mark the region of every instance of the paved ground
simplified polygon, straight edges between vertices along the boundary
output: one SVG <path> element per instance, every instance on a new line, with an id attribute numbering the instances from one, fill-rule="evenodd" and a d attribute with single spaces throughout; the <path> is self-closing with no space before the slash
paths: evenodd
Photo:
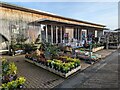
<path id="1" fill-rule="evenodd" d="M 52 88 L 61 83 L 61 81 L 62 83 L 64 79 L 63 78 L 56 75 L 48 71 L 34 65 L 27 62 L 26 63 L 24 59 L 24 55 L 19 55 L 21 56 L 10 57 L 12 56 L 5 56 L 7 57 L 9 61 L 14 61 L 18 68 L 18 74 L 19 76 L 23 76 L 26 77 L 26 81 L 27 80 L 25 84 L 25 87 L 28 88 Z"/>
<path id="2" fill-rule="evenodd" d="M 96 52 L 94 53 L 99 54 L 103 57 L 101 58 L 104 58 L 117 50 L 113 49 L 107 49 L 109 50 L 104 49 Z"/>
<path id="3" fill-rule="evenodd" d="M 63 88 L 118 88 L 118 52 L 115 52 L 105 59 L 100 61 L 101 62 L 97 63 L 94 65 L 88 68 L 82 72 L 77 74 L 78 75 L 74 75 L 73 77 L 66 80 L 62 83 L 56 87 L 54 87 L 58 89 Z"/>
<path id="4" fill-rule="evenodd" d="M 65 79 L 48 71 L 38 67 L 25 61 L 24 55 L 19 55 L 21 56 L 14 56 L 16 57 L 9 56 L 5 56 L 8 60 L 13 61 L 15 62 L 18 68 L 18 74 L 19 76 L 23 76 L 26 77 L 27 81 L 26 80 L 25 87 L 28 88 L 52 88 L 57 86 L 58 84 L 58 87 L 80 87 L 78 86 L 83 87 L 86 87 L 86 83 L 84 86 L 84 84 L 81 86 L 78 84 L 81 82 L 82 83 L 84 81 L 87 79 L 88 79 L 89 75 L 90 77 L 93 70 L 94 72 L 94 70 L 95 69 L 101 66 L 102 67 L 100 63 L 100 66 L 98 62 L 98 67 L 96 67 L 96 63 L 94 67 L 94 64 L 93 67 L 95 68 L 91 71 L 91 67 L 86 70 L 85 69 L 86 73 L 82 73 L 85 71 L 82 72 L 80 71 L 69 77 L 70 78 Z M 90 64 L 87 64 L 83 62 L 85 61 L 81 61 L 82 67 L 82 69 L 84 69 L 90 66 Z M 113 50 L 111 51 L 106 51 L 104 54 L 104 51 L 99 51 L 98 53 L 100 54 L 101 53 L 105 56 L 109 54 L 107 53 L 111 54 L 109 53 L 115 51 Z M 75 82 L 74 86 L 72 85 L 71 84 L 66 86 L 66 83 L 65 86 L 61 86 L 65 83 L 67 82 L 69 84 L 68 82 L 73 82 L 73 83 Z M 79 80 L 80 82 L 78 83 L 75 81 L 78 81 Z M 98 75 L 102 75 L 100 74 L 98 73 Z M 94 76 L 95 74 L 93 71 Z M 88 83 L 90 82 L 85 82 Z M 97 80 L 96 78 L 95 80 Z"/>
<path id="5" fill-rule="evenodd" d="M 1 80 L 2 77 L 2 63 L 0 59 L 0 80 Z M 0 87 L 2 83 L 1 82 L 1 81 L 0 82 Z"/>
<path id="6" fill-rule="evenodd" d="M 23 76 L 26 77 L 26 81 L 27 80 L 25 84 L 25 87 L 28 88 L 52 88 L 58 85 L 64 81 L 65 79 L 57 75 L 55 75 L 55 74 L 41 68 L 34 65 L 30 63 L 26 62 L 25 61 L 24 55 L 21 55 L 17 56 L 13 56 L 15 57 L 11 56 L 5 56 L 11 63 L 12 61 L 15 62 L 16 66 L 17 64 L 18 70 L 18 74 L 19 76 Z M 88 64 L 83 61 L 81 61 L 82 66 L 82 70 L 90 66 L 90 64 Z"/>

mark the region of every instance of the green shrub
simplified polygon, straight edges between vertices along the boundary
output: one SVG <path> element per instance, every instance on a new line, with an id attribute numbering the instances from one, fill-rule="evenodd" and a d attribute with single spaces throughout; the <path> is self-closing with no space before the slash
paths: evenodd
<path id="1" fill-rule="evenodd" d="M 16 74 L 17 72 L 17 68 L 14 62 L 11 62 L 9 65 L 9 70 L 7 74 L 9 75 L 10 74 Z"/>
<path id="2" fill-rule="evenodd" d="M 2 58 L 2 74 L 5 75 L 8 73 L 9 69 L 9 64 L 7 60 L 8 59 Z"/>
<path id="3" fill-rule="evenodd" d="M 26 79 L 23 77 L 19 77 L 17 80 L 13 81 L 3 84 L 2 83 L 1 89 L 4 90 L 13 90 L 18 88 L 18 86 L 23 85 L 25 83 Z"/>
<path id="4" fill-rule="evenodd" d="M 51 60 L 47 60 L 47 64 L 50 65 L 51 63 L 52 67 L 53 68 L 59 70 L 62 72 L 66 73 L 72 69 L 80 65 L 80 60 L 75 58 L 71 58 L 66 56 L 64 56 L 60 58 L 63 58 L 67 61 L 63 61 L 55 59 Z"/>
<path id="5" fill-rule="evenodd" d="M 10 62 L 9 64 L 8 62 L 7 59 L 4 58 L 2 58 L 2 71 L 3 71 L 3 73 L 2 76 L 6 77 L 5 76 L 8 76 L 9 79 L 11 78 L 11 75 L 13 75 L 13 76 L 17 74 L 17 68 L 14 62 Z M 10 82 L 9 81 L 5 82 L 5 84 L 2 84 L 2 86 L 0 87 L 2 90 L 13 90 L 18 88 L 18 86 L 23 85 L 25 83 L 26 79 L 24 77 L 20 77 L 18 78 L 16 77 L 15 79 L 12 79 L 12 81 Z M 3 79 L 3 78 L 2 79 Z M 17 78 L 17 79 L 16 78 Z M 6 80 L 6 79 L 5 80 Z"/>
<path id="6" fill-rule="evenodd" d="M 73 60 L 75 64 L 80 65 L 80 61 L 81 60 L 77 59 L 74 58 Z"/>
<path id="7" fill-rule="evenodd" d="M 63 71 L 64 73 L 68 73 L 69 69 L 69 67 L 65 66 L 64 68 L 63 66 Z"/>

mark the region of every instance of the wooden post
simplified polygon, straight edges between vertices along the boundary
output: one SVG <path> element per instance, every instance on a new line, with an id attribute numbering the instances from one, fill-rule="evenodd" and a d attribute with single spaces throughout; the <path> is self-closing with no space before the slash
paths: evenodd
<path id="1" fill-rule="evenodd" d="M 58 42 L 58 29 L 56 25 L 56 45 Z"/>
<path id="2" fill-rule="evenodd" d="M 78 28 L 78 39 L 80 42 L 80 28 Z"/>
<path id="3" fill-rule="evenodd" d="M 48 33 L 47 24 L 46 27 L 46 42 L 48 42 Z"/>
<path id="4" fill-rule="evenodd" d="M 40 42 L 42 42 L 41 30 L 41 26 L 40 28 L 41 24 L 39 27 L 39 32 L 40 38 Z"/>
<path id="5" fill-rule="evenodd" d="M 59 43 L 62 43 L 62 25 L 60 28 L 61 34 L 60 32 L 61 38 L 61 42 Z"/>
<path id="6" fill-rule="evenodd" d="M 78 37 L 77 32 L 77 28 L 75 28 L 75 35 L 77 36 L 75 36 L 78 41 L 78 39 L 77 35 Z"/>
<path id="7" fill-rule="evenodd" d="M 53 25 L 51 25 L 51 42 L 53 45 Z"/>
<path id="8" fill-rule="evenodd" d="M 78 40 L 79 42 L 79 35 L 80 37 L 79 32 L 79 28 L 77 28 Z"/>
<path id="9" fill-rule="evenodd" d="M 109 35 L 107 35 L 106 40 L 106 49 L 108 49 L 109 39 Z"/>

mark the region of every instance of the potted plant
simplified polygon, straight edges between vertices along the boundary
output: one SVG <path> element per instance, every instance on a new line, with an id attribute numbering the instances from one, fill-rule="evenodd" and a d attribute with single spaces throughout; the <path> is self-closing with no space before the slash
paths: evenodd
<path id="1" fill-rule="evenodd" d="M 16 80 L 17 76 L 17 68 L 15 64 L 13 63 L 15 62 L 11 62 L 9 65 L 9 72 L 8 70 L 7 75 L 9 75 L 9 80 L 12 81 L 12 80 Z"/>
<path id="2" fill-rule="evenodd" d="M 68 73 L 69 69 L 69 67 L 65 66 L 63 68 L 63 73 Z"/>
<path id="3" fill-rule="evenodd" d="M 80 65 L 80 60 L 75 58 L 73 60 L 75 64 L 76 67 Z"/>
<path id="4" fill-rule="evenodd" d="M 1 89 L 2 90 L 12 90 L 20 88 L 23 88 L 23 84 L 25 83 L 26 79 L 23 77 L 19 77 L 18 79 L 4 84 L 2 84 Z"/>
<path id="5" fill-rule="evenodd" d="M 7 74 L 9 70 L 9 65 L 8 61 L 4 58 L 2 58 L 2 83 L 6 83 L 9 82 L 9 76 Z"/>
<path id="6" fill-rule="evenodd" d="M 74 62 L 70 62 L 70 69 L 73 69 L 75 67 L 75 63 Z"/>
<path id="7" fill-rule="evenodd" d="M 25 83 L 26 79 L 24 77 L 20 77 L 16 80 L 17 84 L 17 88 L 23 88 L 23 84 Z"/>
<path id="8" fill-rule="evenodd" d="M 17 72 L 17 68 L 14 62 L 11 62 L 9 65 L 9 70 L 7 74 L 16 74 Z"/>
<path id="9" fill-rule="evenodd" d="M 51 62 L 53 61 L 51 60 L 47 60 L 47 65 L 48 67 L 52 67 Z"/>
<path id="10" fill-rule="evenodd" d="M 21 85 L 25 82 L 25 78 L 22 77 L 18 78 L 17 77 L 17 68 L 15 64 L 13 62 L 9 63 L 8 62 L 7 60 L 3 58 L 2 61 L 2 72 L 3 70 L 2 79 L 2 83 L 5 83 L 3 84 L 2 84 L 1 89 L 4 90 L 13 90 L 17 88 L 19 88 L 17 87 Z"/>
<path id="11" fill-rule="evenodd" d="M 54 59 L 58 57 L 59 55 L 58 54 L 59 50 L 57 46 L 51 45 L 50 45 L 46 48 L 45 53 L 45 55 L 46 57 L 50 57 L 50 59 Z"/>

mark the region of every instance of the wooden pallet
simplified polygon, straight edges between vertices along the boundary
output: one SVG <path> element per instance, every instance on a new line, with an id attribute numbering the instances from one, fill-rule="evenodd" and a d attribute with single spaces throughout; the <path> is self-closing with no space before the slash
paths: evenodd
<path id="1" fill-rule="evenodd" d="M 35 65 L 47 70 L 60 76 L 66 78 L 72 74 L 76 72 L 81 69 L 81 65 L 72 70 L 67 73 L 66 74 L 58 71 L 54 69 L 41 64 L 28 59 L 26 59 L 24 60 L 30 63 L 35 64 Z"/>

